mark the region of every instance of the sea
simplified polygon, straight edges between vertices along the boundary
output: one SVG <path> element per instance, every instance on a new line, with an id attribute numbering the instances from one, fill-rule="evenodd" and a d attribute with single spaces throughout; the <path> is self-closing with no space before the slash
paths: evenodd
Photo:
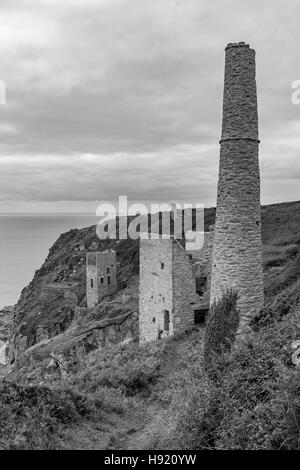
<path id="1" fill-rule="evenodd" d="M 83 228 L 97 223 L 96 215 L 92 214 L 0 214 L 0 309 L 6 306 L 14 305 L 17 301 L 23 288 L 32 280 L 35 270 L 40 268 L 48 254 L 49 249 L 61 234 L 71 229 L 78 228 Z"/>

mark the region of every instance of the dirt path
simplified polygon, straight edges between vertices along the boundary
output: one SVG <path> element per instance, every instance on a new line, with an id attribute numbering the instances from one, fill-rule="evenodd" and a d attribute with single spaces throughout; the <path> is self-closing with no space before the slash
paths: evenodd
<path id="1" fill-rule="evenodd" d="M 145 441 L 147 441 L 147 433 L 151 431 L 151 427 L 154 425 L 157 418 L 164 410 L 164 405 L 154 398 L 155 392 L 161 388 L 167 386 L 169 377 L 175 373 L 179 366 L 180 361 L 190 337 L 187 333 L 180 338 L 167 343 L 163 355 L 163 361 L 159 373 L 159 377 L 157 383 L 152 386 L 151 395 L 145 400 L 141 402 L 140 407 L 130 413 L 129 421 L 124 426 L 125 433 L 120 432 L 119 437 L 114 444 L 114 449 L 123 450 L 127 449 L 134 450 L 141 450 L 145 448 Z"/>
<path id="2" fill-rule="evenodd" d="M 180 360 L 186 356 L 189 348 L 189 343 L 195 335 L 195 332 L 171 340 L 167 340 L 162 355 L 158 378 L 156 382 L 151 386 L 149 395 L 146 397 L 139 396 L 130 399 L 127 410 L 121 414 L 104 412 L 100 422 L 96 423 L 88 421 L 68 429 L 62 439 L 62 447 L 66 446 L 67 449 L 104 450 L 141 450 L 149 448 L 153 443 L 156 431 L 162 422 L 167 418 L 164 413 L 168 406 L 168 402 L 164 402 L 160 397 L 164 390 L 168 390 L 175 374 L 179 372 L 184 366 Z M 196 333 L 200 341 L 202 334 Z"/>

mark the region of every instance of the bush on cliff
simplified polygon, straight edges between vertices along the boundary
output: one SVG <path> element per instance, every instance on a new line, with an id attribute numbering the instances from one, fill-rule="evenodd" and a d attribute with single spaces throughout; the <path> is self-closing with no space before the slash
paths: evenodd
<path id="1" fill-rule="evenodd" d="M 91 418 L 96 417 L 96 408 L 92 398 L 87 395 L 76 393 L 69 389 L 59 390 L 50 390 L 49 388 L 36 386 L 29 387 L 25 387 L 6 381 L 0 382 L 0 449 L 35 449 L 60 448 L 60 433 L 65 427 L 81 421 L 85 418 Z"/>
<path id="2" fill-rule="evenodd" d="M 206 329 L 204 351 L 205 366 L 210 375 L 214 376 L 218 374 L 218 370 L 221 366 L 222 356 L 230 351 L 235 338 L 239 323 L 239 317 L 237 307 L 237 293 L 232 290 L 227 290 L 221 299 L 213 304 L 211 309 Z"/>
<path id="3" fill-rule="evenodd" d="M 153 342 L 140 347 L 135 343 L 129 344 L 125 346 L 120 345 L 116 345 L 97 350 L 89 354 L 78 370 L 77 374 L 70 378 L 68 382 L 71 387 L 75 386 L 80 391 L 92 393 L 104 387 L 112 389 L 118 390 L 128 396 L 132 396 L 141 393 L 147 394 L 150 386 L 157 380 L 160 364 L 161 354 L 164 344 L 157 342 Z"/>
<path id="4" fill-rule="evenodd" d="M 219 373 L 218 380 L 211 380 L 201 377 L 195 382 L 191 368 L 186 372 L 190 372 L 190 393 L 185 395 L 184 405 L 174 417 L 171 425 L 161 431 L 160 438 L 155 440 L 155 448 L 159 448 L 163 445 L 172 449 L 207 449 L 282 450 L 300 449 L 300 372 L 291 362 L 291 342 L 300 337 L 300 311 L 288 314 L 281 322 L 275 322 L 254 334 L 248 342 L 240 344 L 234 349 Z M 196 348 L 193 353 L 199 357 L 199 352 Z"/>

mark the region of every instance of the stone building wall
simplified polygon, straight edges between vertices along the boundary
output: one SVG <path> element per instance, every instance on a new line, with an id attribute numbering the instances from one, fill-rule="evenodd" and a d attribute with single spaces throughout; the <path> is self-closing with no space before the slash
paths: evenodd
<path id="1" fill-rule="evenodd" d="M 117 289 L 117 265 L 116 252 L 112 250 L 108 250 L 101 252 L 87 253 L 86 260 L 86 282 L 87 280 L 86 288 L 87 306 L 90 307 L 97 305 L 100 300 L 105 297 L 115 293 Z"/>
<path id="2" fill-rule="evenodd" d="M 209 251 L 208 266 L 207 285 L 208 300 L 209 300 L 208 304 L 210 304 L 211 286 L 212 273 L 213 253 L 214 241 L 214 237 L 215 225 L 211 225 L 209 228 L 209 248 L 208 246 Z"/>
<path id="3" fill-rule="evenodd" d="M 195 279 L 193 273 L 193 265 L 187 254 L 182 246 L 174 240 L 173 245 L 173 287 L 172 285 L 173 293 L 173 326 L 174 334 L 180 334 L 193 327 L 194 323 L 194 312 L 193 305 L 196 304 L 198 297 L 196 294 Z"/>
<path id="4" fill-rule="evenodd" d="M 218 189 L 211 283 L 211 303 L 220 298 L 225 290 L 229 288 L 235 289 L 238 294 L 238 306 L 240 313 L 239 334 L 248 332 L 250 320 L 263 306 L 262 245 L 261 236 L 260 177 L 258 155 L 258 126 L 255 69 L 255 51 L 244 43 L 228 44 L 226 51 L 222 138 L 221 141 Z"/>
<path id="5" fill-rule="evenodd" d="M 86 291 L 87 307 L 91 307 L 95 306 L 98 302 L 97 271 L 97 253 L 87 253 L 86 256 Z"/>
<path id="6" fill-rule="evenodd" d="M 194 277 L 196 282 L 196 292 L 200 297 L 197 302 L 196 309 L 197 310 L 202 312 L 201 316 L 204 318 L 207 314 L 209 309 L 210 303 L 210 286 L 212 263 L 213 237 L 214 237 L 213 228 L 214 227 L 210 227 L 210 232 L 203 232 L 204 238 L 203 242 L 203 247 L 199 250 L 186 250 L 187 253 L 192 262 L 193 268 Z"/>
<path id="7" fill-rule="evenodd" d="M 192 250 L 186 250 L 186 253 L 190 258 L 193 262 L 195 276 L 207 277 L 210 270 L 210 266 L 209 262 L 211 254 L 211 232 L 203 232 L 203 247 L 199 250 L 200 249 Z"/>
<path id="8" fill-rule="evenodd" d="M 140 269 L 139 292 L 139 340 L 141 344 L 148 341 L 153 341 L 168 334 L 173 334 L 173 299 L 172 276 L 172 240 L 144 240 L 140 239 Z M 169 333 L 165 328 L 169 319 Z"/>
<path id="9" fill-rule="evenodd" d="M 97 265 L 98 287 L 98 300 L 107 296 L 111 295 L 115 293 L 117 289 L 117 263 L 116 252 L 113 250 L 107 250 L 101 253 L 97 253 Z"/>
<path id="10" fill-rule="evenodd" d="M 193 268 L 194 264 L 180 242 L 174 239 L 144 240 L 140 239 L 140 270 L 139 303 L 139 333 L 140 343 L 157 340 L 164 337 L 183 333 L 193 327 L 195 323 L 195 314 L 200 298 L 196 293 L 196 286 Z"/>

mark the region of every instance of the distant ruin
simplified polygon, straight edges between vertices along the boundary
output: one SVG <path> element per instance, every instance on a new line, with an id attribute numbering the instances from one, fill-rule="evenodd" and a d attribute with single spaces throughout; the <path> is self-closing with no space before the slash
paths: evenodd
<path id="1" fill-rule="evenodd" d="M 197 323 L 204 323 L 209 306 L 208 278 L 211 246 L 209 233 L 204 233 L 204 247 L 198 251 L 186 251 L 180 242 L 174 238 L 167 239 L 161 238 L 152 240 L 140 239 L 140 263 L 139 286 L 139 344 L 182 333 L 193 327 Z"/>
<path id="2" fill-rule="evenodd" d="M 86 254 L 86 293 L 87 307 L 93 307 L 97 305 L 102 298 L 111 295 L 117 291 L 117 265 L 116 252 L 113 250 L 107 250 L 102 252 L 90 252 Z"/>
<path id="3" fill-rule="evenodd" d="M 238 306 L 240 317 L 239 334 L 245 334 L 249 329 L 249 321 L 263 308 L 263 281 L 262 258 L 261 221 L 260 190 L 260 178 L 258 154 L 259 143 L 258 132 L 257 98 L 255 72 L 255 51 L 243 42 L 235 44 L 229 44 L 226 48 L 223 118 L 220 158 L 218 189 L 213 256 L 210 303 L 222 297 L 224 291 L 231 287 L 238 292 Z"/>

